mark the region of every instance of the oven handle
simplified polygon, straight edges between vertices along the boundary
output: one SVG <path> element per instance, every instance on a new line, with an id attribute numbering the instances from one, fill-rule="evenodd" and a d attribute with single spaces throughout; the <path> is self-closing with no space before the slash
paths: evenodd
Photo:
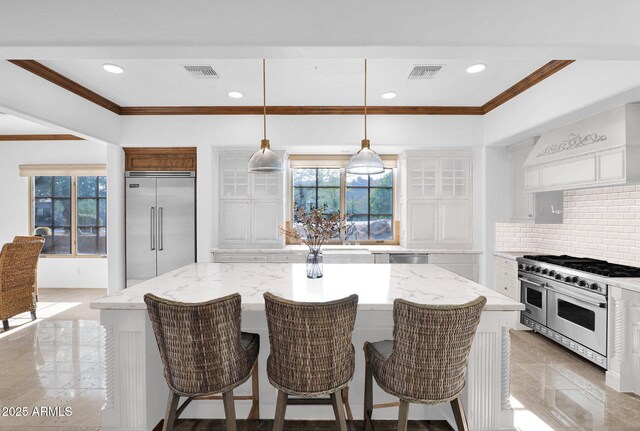
<path id="1" fill-rule="evenodd" d="M 543 284 L 540 284 L 524 278 L 518 277 L 518 280 L 534 285 L 541 288 L 548 289 L 548 287 Z"/>
<path id="2" fill-rule="evenodd" d="M 554 290 L 554 292 L 583 302 L 589 304 L 597 306 L 600 308 L 606 308 L 607 304 L 603 302 L 591 301 L 578 296 L 572 295 L 560 290 Z"/>

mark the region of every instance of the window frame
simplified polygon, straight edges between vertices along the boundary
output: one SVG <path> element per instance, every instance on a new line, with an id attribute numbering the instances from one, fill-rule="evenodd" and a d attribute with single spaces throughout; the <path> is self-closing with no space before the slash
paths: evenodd
<path id="1" fill-rule="evenodd" d="M 29 233 L 33 234 L 35 227 L 35 177 L 40 176 L 61 177 L 63 176 L 71 178 L 70 208 L 71 218 L 70 234 L 71 238 L 71 253 L 67 254 L 40 254 L 40 258 L 89 258 L 93 259 L 98 258 L 102 259 L 107 258 L 108 252 L 104 254 L 78 254 L 78 217 L 77 213 L 78 205 L 78 200 L 77 185 L 78 177 L 91 176 L 104 176 L 106 180 L 106 173 L 90 172 L 48 172 L 44 171 L 35 173 L 29 176 Z M 108 196 L 103 197 L 107 206 L 108 204 Z M 108 223 L 104 226 L 108 233 Z M 98 196 L 92 199 L 99 200 Z M 99 213 L 95 213 L 98 219 Z M 96 210 L 99 210 L 97 205 Z"/>
<path id="2" fill-rule="evenodd" d="M 295 207 L 295 201 L 293 175 L 294 169 L 340 169 L 340 213 L 345 215 L 346 207 L 346 194 L 347 190 L 346 179 L 346 167 L 349 157 L 341 156 L 318 157 L 290 156 L 290 160 L 295 159 L 296 161 L 295 166 L 291 166 L 288 173 L 289 186 L 288 189 L 288 220 L 286 224 L 289 228 L 293 226 Z M 395 164 L 396 156 L 387 156 L 386 159 L 393 162 L 385 165 L 385 169 L 390 169 L 392 172 L 392 186 L 390 187 L 392 195 L 392 239 L 386 240 L 358 240 L 356 244 L 363 245 L 400 245 L 400 224 L 396 211 L 397 205 L 396 201 L 397 195 L 395 188 L 398 187 L 398 183 L 397 170 Z M 340 232 L 340 239 L 330 240 L 326 244 L 345 244 L 347 242 L 355 246 L 356 240 L 346 240 L 344 232 Z M 292 245 L 297 244 L 286 238 L 286 245 Z M 370 188 L 370 179 L 367 187 L 359 187 L 367 190 L 368 195 Z M 370 222 L 370 216 L 367 221 Z"/>

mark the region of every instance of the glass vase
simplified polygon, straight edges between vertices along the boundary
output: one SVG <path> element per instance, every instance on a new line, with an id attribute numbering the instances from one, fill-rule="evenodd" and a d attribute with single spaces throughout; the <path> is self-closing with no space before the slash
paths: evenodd
<path id="1" fill-rule="evenodd" d="M 306 265 L 307 273 L 307 277 L 311 279 L 315 279 L 323 277 L 323 257 L 320 248 L 310 247 L 310 250 L 307 256 Z"/>

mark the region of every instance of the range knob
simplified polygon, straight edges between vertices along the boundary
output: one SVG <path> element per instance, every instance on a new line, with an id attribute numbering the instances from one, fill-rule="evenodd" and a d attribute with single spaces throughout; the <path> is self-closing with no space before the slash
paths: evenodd
<path id="1" fill-rule="evenodd" d="M 536 273 L 540 273 L 541 271 L 541 267 L 536 267 L 534 268 Z"/>
<path id="2" fill-rule="evenodd" d="M 572 276 L 574 277 L 571 277 L 571 282 L 574 283 L 578 283 L 579 279 L 580 278 L 576 276 Z"/>
<path id="3" fill-rule="evenodd" d="M 555 276 L 555 279 L 559 280 L 563 280 L 561 279 L 563 278 L 561 274 L 557 273 Z"/>
<path id="4" fill-rule="evenodd" d="M 566 276 L 564 279 L 565 282 L 570 283 L 572 282 L 572 277 L 570 276 Z"/>
<path id="5" fill-rule="evenodd" d="M 541 273 L 546 275 L 547 273 L 548 275 L 548 270 L 547 268 L 543 268 L 541 272 Z"/>
<path id="6" fill-rule="evenodd" d="M 592 290 L 600 290 L 600 286 L 596 283 L 593 283 L 588 287 Z"/>
<path id="7" fill-rule="evenodd" d="M 589 285 L 589 283 L 585 280 L 580 280 L 578 283 L 579 286 L 584 287 L 588 287 Z"/>
<path id="8" fill-rule="evenodd" d="M 548 273 L 549 276 L 554 277 L 556 275 L 556 271 L 554 270 L 550 270 Z"/>
<path id="9" fill-rule="evenodd" d="M 525 265 L 521 263 L 519 265 L 518 263 L 518 268 L 519 270 L 523 270 L 525 269 Z"/>
<path id="10" fill-rule="evenodd" d="M 528 265 L 524 267 L 525 271 L 530 271 L 532 270 L 532 266 Z"/>

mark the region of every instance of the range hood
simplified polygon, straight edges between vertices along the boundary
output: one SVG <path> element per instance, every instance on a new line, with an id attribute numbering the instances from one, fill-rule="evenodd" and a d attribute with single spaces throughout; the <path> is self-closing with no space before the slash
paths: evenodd
<path id="1" fill-rule="evenodd" d="M 627 104 L 543 134 L 537 142 L 523 165 L 525 172 L 525 192 L 540 192 L 617 185 L 640 181 L 640 104 Z"/>

